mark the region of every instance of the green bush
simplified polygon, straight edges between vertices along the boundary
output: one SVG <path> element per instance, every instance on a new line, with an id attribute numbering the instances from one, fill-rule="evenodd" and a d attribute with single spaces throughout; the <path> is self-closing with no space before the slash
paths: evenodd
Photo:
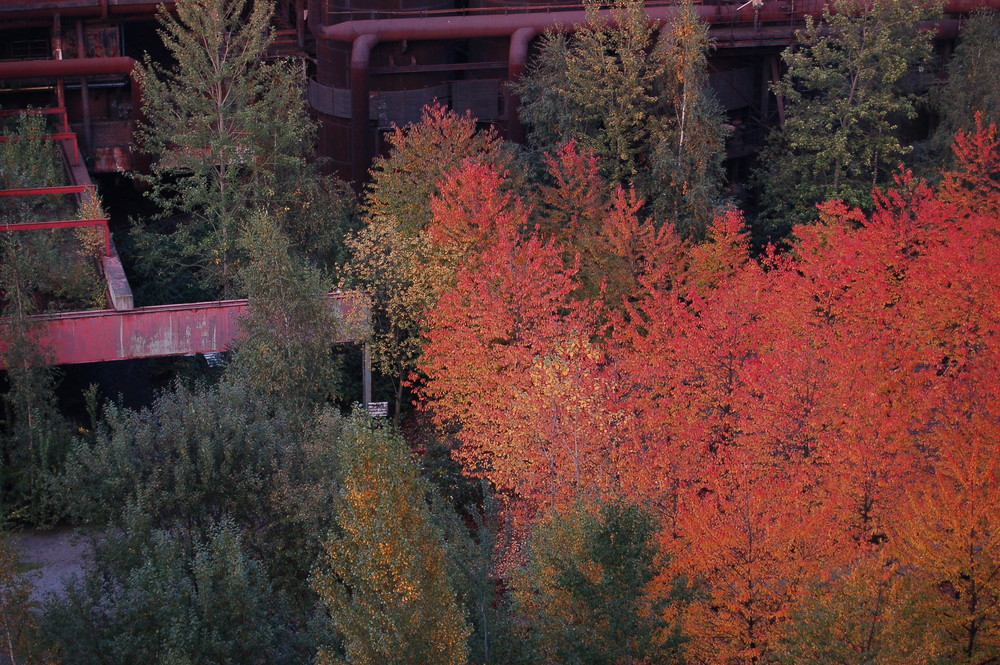
<path id="1" fill-rule="evenodd" d="M 307 655 L 300 652 L 283 596 L 275 592 L 263 564 L 246 553 L 239 531 L 232 521 L 224 519 L 207 528 L 205 536 L 191 536 L 183 530 L 153 530 L 141 519 L 132 516 L 123 530 L 109 534 L 97 546 L 94 562 L 82 581 L 71 584 L 65 600 L 51 599 L 44 614 L 46 633 L 60 646 L 66 665 L 84 665 L 112 663 L 139 663 L 171 665 L 275 664 L 299 662 Z"/>
<path id="2" fill-rule="evenodd" d="M 91 441 L 77 440 L 71 448 L 60 484 L 69 517 L 75 522 L 103 524 L 120 516 L 126 506 L 149 516 L 155 527 L 179 523 L 189 526 L 203 526 L 226 515 L 242 525 L 260 525 L 266 520 L 261 501 L 270 491 L 271 479 L 293 446 L 294 434 L 267 403 L 240 387 L 223 382 L 215 387 L 192 389 L 177 385 L 159 397 L 151 408 L 135 411 L 108 404 L 104 412 L 104 420 Z"/>
<path id="3" fill-rule="evenodd" d="M 663 618 L 667 606 L 685 602 L 688 594 L 683 580 L 674 580 L 667 588 L 653 583 L 664 562 L 655 541 L 656 521 L 647 509 L 631 503 L 615 502 L 595 505 L 580 504 L 570 509 L 550 512 L 537 526 L 529 543 L 528 562 L 514 577 L 514 592 L 517 610 L 528 621 L 528 636 L 538 662 L 607 665 L 630 662 L 682 663 L 681 647 L 683 640 L 679 627 L 669 625 Z"/>

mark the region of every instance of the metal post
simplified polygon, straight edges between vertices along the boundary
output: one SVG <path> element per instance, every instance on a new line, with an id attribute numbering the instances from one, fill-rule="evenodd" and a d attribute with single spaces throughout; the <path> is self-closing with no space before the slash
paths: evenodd
<path id="1" fill-rule="evenodd" d="M 362 380 L 363 404 L 366 410 L 371 402 L 372 385 L 371 372 L 371 361 L 370 342 L 365 342 L 363 346 L 363 373 Z"/>
<path id="2" fill-rule="evenodd" d="M 60 13 L 56 13 L 53 17 L 52 42 L 53 56 L 55 60 L 63 60 L 63 55 L 61 25 Z M 66 109 L 65 98 L 65 90 L 64 77 L 57 77 L 57 85 L 56 89 L 57 97 L 57 107 Z"/>
<path id="3" fill-rule="evenodd" d="M 782 95 L 776 94 L 776 101 L 779 119 L 779 125 L 783 126 L 785 123 L 785 113 L 784 98 Z M 779 61 L 777 56 L 771 56 L 771 70 L 773 83 L 777 84 L 780 79 Z"/>
<path id="4" fill-rule="evenodd" d="M 84 128 L 84 146 L 88 154 L 93 154 L 92 133 L 92 121 L 87 77 L 85 75 L 81 77 L 81 96 Z M 77 58 L 87 57 L 86 53 L 84 36 L 83 23 L 82 19 L 78 19 L 76 24 L 77 44 Z"/>

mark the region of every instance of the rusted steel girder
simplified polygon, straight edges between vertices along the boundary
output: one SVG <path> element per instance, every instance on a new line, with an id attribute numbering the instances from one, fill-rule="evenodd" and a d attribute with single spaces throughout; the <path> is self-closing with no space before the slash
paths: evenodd
<path id="1" fill-rule="evenodd" d="M 92 58 L 74 58 L 57 60 L 51 59 L 0 62 L 0 80 L 98 75 L 120 74 L 131 75 L 136 63 L 133 58 L 121 56 L 122 57 Z"/>
<path id="2" fill-rule="evenodd" d="M 73 312 L 30 317 L 33 337 L 50 364 L 74 364 L 225 351 L 239 337 L 239 319 L 249 311 L 248 300 L 222 301 L 146 307 L 122 311 L 106 310 Z M 369 327 L 369 307 L 365 298 L 355 293 L 328 295 L 330 306 L 335 312 L 339 324 L 331 333 L 331 342 L 362 342 L 366 340 Z M 4 369 L 4 357 L 8 349 L 10 336 L 4 330 L 8 320 L 0 319 L 0 369 Z"/>
<path id="3" fill-rule="evenodd" d="M 91 219 L 69 220 L 54 220 L 35 222 L 0 223 L 0 232 L 10 232 L 40 230 L 46 230 L 92 226 L 99 226 L 103 228 L 104 248 L 104 257 L 112 256 L 110 231 L 107 218 L 93 218 Z"/>

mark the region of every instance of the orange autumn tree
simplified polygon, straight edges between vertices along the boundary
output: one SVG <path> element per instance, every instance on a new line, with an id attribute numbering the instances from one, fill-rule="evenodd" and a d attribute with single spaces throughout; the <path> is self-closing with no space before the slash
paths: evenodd
<path id="1" fill-rule="evenodd" d="M 600 363 L 600 351 L 589 341 L 594 325 L 589 303 L 574 303 L 569 296 L 576 287 L 572 269 L 564 269 L 558 247 L 532 233 L 523 236 L 508 227 L 469 267 L 459 268 L 455 287 L 445 292 L 427 317 L 428 337 L 420 370 L 428 376 L 421 392 L 439 425 L 456 428 L 461 445 L 455 453 L 468 472 L 488 477 L 502 492 L 534 502 L 549 502 L 590 482 L 582 470 L 601 467 L 589 457 L 599 437 L 607 436 L 608 427 L 600 425 L 604 405 L 599 392 L 588 391 L 587 379 Z"/>
<path id="2" fill-rule="evenodd" d="M 914 449 L 915 469 L 906 487 L 906 497 L 892 533 L 894 549 L 910 568 L 909 574 L 923 583 L 930 592 L 925 608 L 929 631 L 936 636 L 941 654 L 954 663 L 983 663 L 1000 657 L 1000 474 L 1000 387 L 997 370 L 1000 366 L 1000 357 L 995 348 L 961 371 L 957 372 L 933 391 L 934 417 L 918 435 Z"/>
<path id="3" fill-rule="evenodd" d="M 647 228 L 626 190 L 601 201 L 604 209 L 589 228 L 595 256 L 624 258 L 628 277 L 617 282 L 620 293 L 599 306 L 580 297 L 574 252 L 524 223 L 486 237 L 431 316 L 427 391 L 440 422 L 453 424 L 462 445 L 457 454 L 470 471 L 487 476 L 509 494 L 537 506 L 595 493 L 644 498 L 660 520 L 662 547 L 676 554 L 662 580 L 682 573 L 702 581 L 702 595 L 685 614 L 689 661 L 707 664 L 764 663 L 778 657 L 819 663 L 831 653 L 868 654 L 884 663 L 898 656 L 990 659 L 995 643 L 995 551 L 997 341 L 1000 262 L 1000 187 L 996 129 L 980 127 L 977 134 L 957 137 L 958 166 L 934 189 L 903 171 L 893 187 L 874 193 L 875 209 L 868 216 L 835 201 L 820 207 L 820 224 L 799 228 L 788 252 L 752 258 L 741 218 L 732 209 L 716 218 L 704 245 L 681 243 L 669 227 Z M 845 651 L 797 649 L 794 639 L 826 630 L 838 631 L 856 642 Z M 580 167 L 572 191 L 585 191 L 587 168 Z M 861 644 L 861 626 L 882 636 Z M 905 632 L 890 617 L 910 617 Z M 484 187 L 475 196 L 497 196 Z M 934 639 L 908 634 L 919 629 Z"/>

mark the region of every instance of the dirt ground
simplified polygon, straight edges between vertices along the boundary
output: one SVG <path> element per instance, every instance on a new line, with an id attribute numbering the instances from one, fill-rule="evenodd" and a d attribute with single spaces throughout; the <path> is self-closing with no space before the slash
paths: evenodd
<path id="1" fill-rule="evenodd" d="M 41 601 L 52 592 L 61 597 L 70 578 L 82 576 L 84 562 L 91 552 L 91 544 L 88 536 L 69 528 L 38 531 L 26 531 L 12 536 L 13 544 L 20 554 L 22 565 L 27 569 L 24 574 L 31 580 L 35 587 L 32 600 Z"/>

